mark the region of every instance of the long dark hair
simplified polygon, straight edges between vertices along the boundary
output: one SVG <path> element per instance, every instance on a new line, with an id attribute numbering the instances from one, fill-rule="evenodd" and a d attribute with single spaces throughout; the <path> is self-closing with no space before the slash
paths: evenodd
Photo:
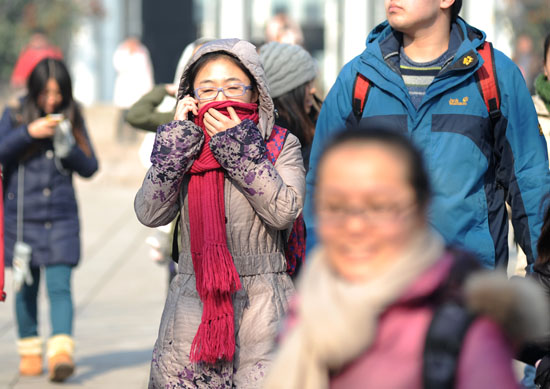
<path id="1" fill-rule="evenodd" d="M 27 95 L 24 99 L 20 108 L 20 112 L 17 116 L 18 121 L 24 124 L 28 124 L 37 119 L 45 115 L 44 111 L 38 104 L 38 100 L 40 95 L 45 89 L 49 79 L 53 79 L 58 83 L 62 97 L 61 104 L 56 108 L 57 113 L 61 113 L 71 121 L 73 135 L 77 144 L 83 151 L 86 155 L 91 156 L 91 150 L 87 139 L 84 133 L 84 121 L 79 108 L 73 98 L 72 91 L 72 82 L 68 71 L 63 62 L 57 59 L 47 58 L 39 62 L 33 70 L 30 75 L 27 82 Z"/>
<path id="2" fill-rule="evenodd" d="M 288 130 L 298 138 L 303 148 L 311 145 L 315 130 L 315 124 L 318 114 L 318 108 L 314 107 L 309 115 L 305 112 L 304 106 L 304 102 L 306 94 L 306 89 L 309 83 L 309 81 L 278 97 L 273 99 L 274 105 L 278 115 L 285 121 L 288 126 Z"/>

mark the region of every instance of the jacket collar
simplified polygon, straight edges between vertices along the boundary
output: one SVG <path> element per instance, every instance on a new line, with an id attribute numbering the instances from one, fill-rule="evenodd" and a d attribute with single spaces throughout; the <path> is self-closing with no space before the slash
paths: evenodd
<path id="1" fill-rule="evenodd" d="M 367 38 L 365 51 L 361 54 L 361 58 L 366 62 L 370 62 L 373 56 L 383 61 L 395 71 L 398 71 L 399 57 L 399 50 L 402 45 L 402 34 L 392 28 L 386 20 L 373 29 Z M 450 42 L 451 45 L 456 45 L 456 51 L 454 59 L 447 70 L 457 70 L 477 68 L 479 62 L 476 50 L 486 39 L 485 33 L 466 23 L 463 19 L 459 17 L 452 27 L 454 35 Z"/>

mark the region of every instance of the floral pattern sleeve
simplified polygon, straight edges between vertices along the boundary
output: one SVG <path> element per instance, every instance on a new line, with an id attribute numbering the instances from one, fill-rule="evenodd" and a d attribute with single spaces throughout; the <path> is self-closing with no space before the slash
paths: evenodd
<path id="1" fill-rule="evenodd" d="M 136 195 L 134 206 L 136 214 L 142 224 L 152 227 L 167 224 L 175 217 L 178 211 L 177 201 L 181 183 L 185 174 L 189 169 L 202 148 L 204 141 L 204 135 L 201 129 L 190 121 L 173 121 L 158 127 L 156 136 L 151 156 L 152 165 L 147 172 L 141 187 Z"/>
<path id="2" fill-rule="evenodd" d="M 266 145 L 255 123 L 247 119 L 236 126 L 213 136 L 209 144 L 212 153 L 234 182 L 242 188 L 249 202 L 261 218 L 272 227 L 283 230 L 290 227 L 302 209 L 305 186 L 305 174 L 298 140 L 290 134 L 274 167 L 266 156 Z"/>

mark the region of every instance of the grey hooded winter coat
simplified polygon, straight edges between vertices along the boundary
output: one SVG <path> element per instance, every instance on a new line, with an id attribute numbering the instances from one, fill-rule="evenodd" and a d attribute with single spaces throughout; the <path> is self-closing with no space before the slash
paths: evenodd
<path id="1" fill-rule="evenodd" d="M 239 59 L 255 78 L 259 94 L 259 125 L 249 120 L 212 137 L 209 148 L 225 171 L 224 195 L 227 243 L 243 286 L 233 297 L 236 347 L 233 362 L 221 361 L 214 365 L 190 363 L 189 358 L 191 344 L 201 320 L 202 304 L 197 293 L 190 249 L 190 234 L 187 197 L 189 177 L 186 173 L 199 153 L 204 141 L 202 130 L 191 121 L 173 121 L 158 128 L 151 159 L 152 164 L 135 199 L 135 209 L 138 219 L 147 226 L 154 227 L 169 223 L 181 211 L 181 252 L 179 256 L 178 274 L 170 286 L 153 355 L 149 388 L 182 387 L 227 388 L 258 388 L 271 362 L 275 337 L 280 323 L 286 311 L 289 297 L 294 291 L 292 282 L 286 272 L 286 262 L 283 250 L 287 232 L 302 209 L 305 187 L 305 176 L 299 142 L 295 136 L 289 134 L 274 167 L 267 158 L 265 145 L 274 124 L 274 111 L 260 59 L 253 44 L 235 39 L 214 41 L 201 47 L 191 60 L 189 66 L 207 53 L 221 51 L 230 53 Z M 180 99 L 189 82 L 185 73 L 180 84 Z"/>

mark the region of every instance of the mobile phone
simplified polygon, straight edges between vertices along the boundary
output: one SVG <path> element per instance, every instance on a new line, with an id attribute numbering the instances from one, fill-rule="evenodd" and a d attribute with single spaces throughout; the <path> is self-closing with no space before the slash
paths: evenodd
<path id="1" fill-rule="evenodd" d="M 48 118 L 50 120 L 58 122 L 62 121 L 64 117 L 63 114 L 49 114 L 45 117 Z"/>

